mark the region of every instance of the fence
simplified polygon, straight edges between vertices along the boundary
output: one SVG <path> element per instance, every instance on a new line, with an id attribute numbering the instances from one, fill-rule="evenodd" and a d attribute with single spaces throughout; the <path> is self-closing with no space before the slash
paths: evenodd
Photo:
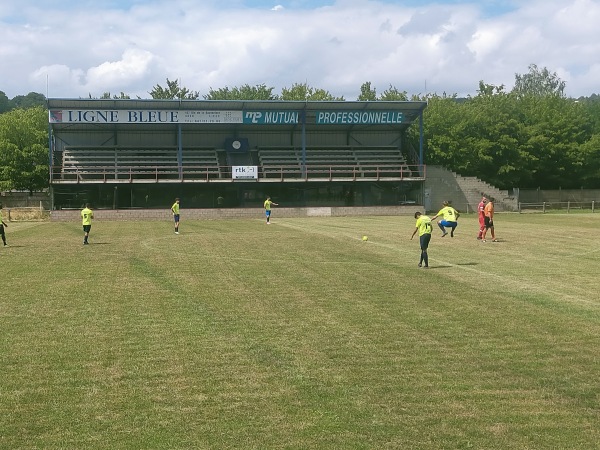
<path id="1" fill-rule="evenodd" d="M 38 207 L 27 207 L 5 208 L 2 210 L 3 214 L 2 215 L 4 219 L 10 222 L 21 221 L 27 221 L 46 220 L 50 217 L 50 213 L 48 210 L 44 209 L 42 204 Z"/>
<path id="2" fill-rule="evenodd" d="M 543 202 L 530 203 L 520 202 L 519 203 L 518 213 L 531 212 L 538 212 L 545 213 L 551 211 L 565 211 L 569 213 L 572 211 L 589 211 L 593 213 L 595 212 L 596 201 L 586 202 L 571 201 L 561 202 Z"/>
<path id="3" fill-rule="evenodd" d="M 544 202 L 549 203 L 565 203 L 569 202 L 582 203 L 590 203 L 595 200 L 596 204 L 600 199 L 600 189 L 566 189 L 544 190 L 537 188 L 539 189 L 520 189 L 516 190 L 517 196 L 520 202 L 527 203 L 535 203 L 540 204 Z"/>

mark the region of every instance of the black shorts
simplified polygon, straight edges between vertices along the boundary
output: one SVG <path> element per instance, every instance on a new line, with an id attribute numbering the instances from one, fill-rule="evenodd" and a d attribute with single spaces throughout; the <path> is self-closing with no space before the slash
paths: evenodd
<path id="1" fill-rule="evenodd" d="M 0 235 L 5 235 L 4 225 L 0 224 Z"/>
<path id="2" fill-rule="evenodd" d="M 87 233 L 89 233 L 91 229 L 91 225 L 83 225 L 83 231 Z"/>
<path id="3" fill-rule="evenodd" d="M 486 228 L 490 228 L 494 226 L 493 221 L 493 220 L 486 216 L 484 219 L 484 223 Z"/>
<path id="4" fill-rule="evenodd" d="M 431 233 L 426 233 L 420 236 L 420 246 L 422 251 L 423 251 L 427 250 L 431 239 Z"/>

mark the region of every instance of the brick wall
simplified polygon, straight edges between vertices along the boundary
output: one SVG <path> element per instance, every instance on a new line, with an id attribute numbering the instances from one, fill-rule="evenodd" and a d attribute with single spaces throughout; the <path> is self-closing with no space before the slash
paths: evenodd
<path id="1" fill-rule="evenodd" d="M 309 217 L 350 216 L 379 216 L 412 215 L 418 210 L 424 211 L 421 205 L 411 206 L 385 206 L 363 207 L 318 207 L 296 208 L 273 208 L 273 219 L 282 218 Z M 188 220 L 241 219 L 264 219 L 264 212 L 263 208 L 241 208 L 237 209 L 181 209 L 181 221 Z M 172 220 L 170 209 L 150 209 L 104 210 L 94 210 L 95 220 L 118 221 L 153 221 Z M 50 213 L 51 220 L 58 222 L 75 222 L 80 220 L 80 210 L 57 210 Z"/>

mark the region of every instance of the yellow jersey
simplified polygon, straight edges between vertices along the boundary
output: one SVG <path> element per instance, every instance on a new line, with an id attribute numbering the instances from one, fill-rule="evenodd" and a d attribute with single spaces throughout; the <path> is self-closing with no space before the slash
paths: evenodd
<path id="1" fill-rule="evenodd" d="M 93 217 L 94 217 L 93 212 L 92 210 L 86 207 L 81 212 L 82 221 L 82 225 L 91 225 Z"/>
<path id="2" fill-rule="evenodd" d="M 428 216 L 422 215 L 417 219 L 416 223 L 416 227 L 419 231 L 419 236 L 421 236 L 425 234 L 431 234 L 432 232 L 432 227 L 431 220 Z"/>
<path id="3" fill-rule="evenodd" d="M 443 208 L 438 212 L 437 216 L 443 216 L 443 220 L 451 222 L 456 222 L 457 220 L 457 216 L 458 216 L 457 212 L 454 208 L 450 206 L 447 206 Z"/>

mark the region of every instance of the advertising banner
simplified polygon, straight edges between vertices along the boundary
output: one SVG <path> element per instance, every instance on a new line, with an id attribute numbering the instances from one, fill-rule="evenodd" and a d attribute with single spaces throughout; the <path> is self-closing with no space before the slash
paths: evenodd
<path id="1" fill-rule="evenodd" d="M 247 111 L 225 110 L 208 111 L 178 110 L 49 110 L 49 123 L 56 123 L 137 124 L 232 124 L 263 125 L 294 125 L 299 124 L 300 113 L 296 111 Z M 387 124 L 394 125 L 403 123 L 403 112 L 394 110 L 376 111 L 318 111 L 313 122 L 318 125 L 352 125 Z"/>
<path id="2" fill-rule="evenodd" d="M 232 166 L 232 177 L 235 181 L 235 179 L 258 179 L 258 166 Z"/>

